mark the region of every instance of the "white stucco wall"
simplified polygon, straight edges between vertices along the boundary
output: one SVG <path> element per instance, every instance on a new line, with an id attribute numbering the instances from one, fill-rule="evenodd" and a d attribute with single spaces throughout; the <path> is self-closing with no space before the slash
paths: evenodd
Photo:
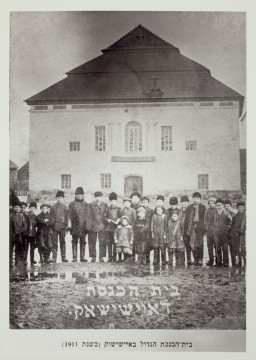
<path id="1" fill-rule="evenodd" d="M 122 194 L 124 190 L 124 176 L 128 174 L 143 176 L 143 194 L 158 192 L 161 190 L 176 189 L 186 190 L 198 188 L 198 174 L 209 174 L 209 190 L 240 190 L 239 135 L 239 114 L 238 102 L 231 106 L 220 106 L 217 102 L 212 106 L 201 106 L 197 104 L 188 107 L 170 106 L 150 106 L 143 107 L 137 104 L 132 107 L 108 107 L 78 110 L 51 110 L 39 111 L 31 110 L 30 117 L 30 190 L 55 189 L 61 187 L 61 174 L 72 174 L 72 190 L 79 186 L 93 191 L 101 188 L 100 173 L 112 173 L 112 190 Z M 125 153 L 125 125 L 131 120 L 140 122 L 143 130 L 143 152 L 137 153 Z M 161 125 L 172 125 L 173 150 L 167 152 L 161 151 Z M 95 151 L 95 125 L 106 125 L 106 152 Z M 111 156 L 156 156 L 156 162 L 111 162 Z M 185 151 L 185 140 L 197 140 L 197 151 Z M 80 152 L 69 152 L 69 141 L 80 141 Z"/>

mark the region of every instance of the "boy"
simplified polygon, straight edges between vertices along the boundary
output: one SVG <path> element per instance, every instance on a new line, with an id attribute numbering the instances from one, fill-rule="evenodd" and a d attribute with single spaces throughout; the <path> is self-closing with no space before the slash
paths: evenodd
<path id="1" fill-rule="evenodd" d="M 106 237 L 108 253 L 108 262 L 116 261 L 116 252 L 114 238 L 114 233 L 118 224 L 120 220 L 120 207 L 117 206 L 117 193 L 113 192 L 109 194 L 109 198 L 110 204 L 106 211 L 105 218 L 107 223 L 106 232 Z"/>
<path id="2" fill-rule="evenodd" d="M 185 247 L 182 236 L 182 231 L 181 224 L 178 211 L 173 211 L 171 216 L 168 222 L 168 236 L 166 241 L 168 249 L 169 257 L 169 264 L 172 268 L 173 260 L 173 256 L 175 256 L 176 260 L 176 266 L 185 264 Z"/>
<path id="3" fill-rule="evenodd" d="M 221 266 L 221 249 L 223 252 L 223 265 L 226 267 L 230 266 L 229 265 L 228 250 L 228 240 L 229 230 L 231 226 L 232 220 L 231 215 L 224 209 L 224 205 L 222 200 L 217 198 L 216 203 L 216 207 L 217 211 L 215 212 L 214 219 L 214 233 L 216 252 L 216 266 Z"/>
<path id="4" fill-rule="evenodd" d="M 24 265 L 23 241 L 24 236 L 22 235 L 26 232 L 27 228 L 27 225 L 24 216 L 21 211 L 21 205 L 19 201 L 13 201 L 13 210 L 9 217 L 9 222 L 10 230 L 9 228 L 10 242 L 10 267 L 12 267 L 13 252 L 14 246 L 15 248 L 15 264 L 21 266 L 19 265 Z"/>
<path id="5" fill-rule="evenodd" d="M 34 259 L 34 254 L 36 246 L 36 238 L 37 222 L 37 218 L 35 214 L 36 209 L 37 207 L 37 203 L 35 202 L 31 202 L 29 205 L 29 211 L 28 215 L 29 219 L 29 226 L 27 230 L 28 236 L 28 240 L 27 253 L 30 246 L 30 263 L 32 267 L 36 262 Z"/>
<path id="6" fill-rule="evenodd" d="M 27 228 L 27 229 L 22 235 L 23 238 L 22 241 L 24 262 L 24 265 L 27 265 L 27 261 L 28 243 L 28 233 L 29 223 L 29 219 L 27 211 L 27 203 L 25 202 L 21 202 L 21 212 L 23 215 L 26 222 Z"/>
<path id="7" fill-rule="evenodd" d="M 156 206 L 161 206 L 164 214 L 166 214 L 168 217 L 168 213 L 169 214 L 167 209 L 164 206 L 164 196 L 160 195 L 157 195 L 156 202 Z"/>
<path id="8" fill-rule="evenodd" d="M 140 264 L 146 264 L 146 255 L 148 252 L 148 244 L 150 237 L 150 224 L 146 219 L 145 217 L 146 211 L 144 207 L 139 207 L 137 211 L 137 218 L 134 225 L 134 239 L 135 253 L 138 254 L 138 259 L 137 263 Z"/>
<path id="9" fill-rule="evenodd" d="M 187 265 L 190 266 L 192 265 L 191 256 L 192 251 L 190 243 L 190 237 L 188 233 L 188 228 L 189 214 L 188 207 L 189 203 L 189 199 L 187 195 L 183 195 L 180 200 L 181 204 L 180 214 L 179 215 L 181 222 L 181 226 L 183 239 L 186 251 Z"/>
<path id="10" fill-rule="evenodd" d="M 103 258 L 106 257 L 106 221 L 105 216 L 107 209 L 107 204 L 102 201 L 103 196 L 102 192 L 98 191 L 94 193 L 95 202 L 94 200 L 90 205 L 90 217 L 91 227 L 89 235 L 89 253 L 92 258 L 92 262 L 96 262 L 96 245 L 97 237 L 98 235 L 99 247 L 99 261 L 104 262 Z"/>
<path id="11" fill-rule="evenodd" d="M 84 191 L 82 187 L 77 187 L 75 193 L 75 200 L 70 203 L 68 211 L 68 228 L 72 236 L 72 255 L 73 257 L 72 262 L 77 262 L 77 249 L 78 241 L 80 241 L 80 262 L 86 262 L 85 255 L 86 236 L 90 228 L 90 211 L 89 204 L 84 201 Z"/>
<path id="12" fill-rule="evenodd" d="M 144 208 L 146 212 L 145 214 L 145 218 L 149 224 L 151 224 L 153 213 L 154 215 L 154 210 L 148 206 L 150 201 L 148 197 L 145 196 L 141 198 L 142 205 Z M 149 238 L 148 249 L 146 255 L 146 263 L 150 263 L 150 251 L 152 250 L 151 243 L 152 243 L 151 238 L 151 231 L 149 234 Z"/>
<path id="13" fill-rule="evenodd" d="M 50 254 L 52 250 L 53 244 L 53 232 L 52 228 L 54 223 L 53 219 L 49 213 L 47 204 L 43 204 L 40 206 L 41 212 L 37 217 L 37 234 L 39 241 L 39 249 L 43 263 L 50 263 Z"/>
<path id="14" fill-rule="evenodd" d="M 131 199 L 131 208 L 133 208 L 136 212 L 137 210 L 141 205 L 140 203 L 141 195 L 141 194 L 137 192 L 133 192 L 130 197 Z"/>
<path id="15" fill-rule="evenodd" d="M 178 198 L 176 197 L 171 197 L 169 200 L 170 208 L 168 208 L 168 213 L 170 218 L 171 217 L 173 212 L 178 213 L 179 216 L 180 210 L 178 207 Z"/>
<path id="16" fill-rule="evenodd" d="M 129 223 L 129 220 L 127 216 L 122 216 L 120 220 L 120 224 L 117 227 L 115 231 L 114 236 L 116 247 L 116 251 L 118 255 L 119 253 L 119 262 L 121 262 L 121 258 L 123 252 L 124 255 L 124 261 L 128 259 L 132 254 L 132 249 L 133 245 L 134 235 L 132 227 Z"/>
<path id="17" fill-rule="evenodd" d="M 154 250 L 154 259 L 153 263 L 154 265 L 159 263 L 159 251 L 161 252 L 161 256 L 162 264 L 166 264 L 166 252 L 165 243 L 167 231 L 168 223 L 168 219 L 166 214 L 164 214 L 162 206 L 156 206 L 155 211 L 153 215 L 151 223 L 152 241 L 152 246 Z"/>
<path id="18" fill-rule="evenodd" d="M 237 203 L 237 210 L 238 210 L 237 214 L 233 217 L 232 222 L 230 233 L 229 244 L 231 256 L 232 266 L 241 266 L 241 256 L 242 248 L 243 246 L 244 256 L 244 261 L 246 261 L 245 258 L 245 202 L 241 201 Z"/>
<path id="19" fill-rule="evenodd" d="M 227 200 L 224 201 L 224 207 L 226 211 L 230 214 L 232 219 L 233 219 L 236 214 L 236 213 L 234 210 L 233 212 L 232 205 L 231 201 L 227 199 Z"/>
<path id="20" fill-rule="evenodd" d="M 208 249 L 209 259 L 206 264 L 208 266 L 212 266 L 214 262 L 214 249 L 215 245 L 214 236 L 214 220 L 215 214 L 217 211 L 215 205 L 215 198 L 209 198 L 208 200 L 208 204 L 209 206 L 207 210 L 206 208 L 204 220 L 206 231 L 207 241 L 207 245 Z"/>
<path id="21" fill-rule="evenodd" d="M 188 226 L 188 234 L 190 237 L 190 243 L 193 254 L 194 260 L 194 266 L 202 266 L 203 262 L 203 240 L 205 232 L 204 218 L 206 209 L 204 205 L 201 202 L 201 195 L 199 192 L 195 192 L 192 196 L 193 200 L 193 204 L 189 205 L 188 208 L 189 219 Z"/>
<path id="22" fill-rule="evenodd" d="M 124 206 L 122 210 L 121 208 L 120 215 L 121 216 L 127 216 L 130 225 L 133 226 L 135 221 L 137 217 L 136 212 L 132 207 L 131 209 L 131 199 L 129 198 L 124 198 L 123 200 L 123 204 Z"/>
<path id="23" fill-rule="evenodd" d="M 68 211 L 66 206 L 64 203 L 64 192 L 62 191 L 57 191 L 56 196 L 56 200 L 57 202 L 51 207 L 50 212 L 54 222 L 53 229 L 53 257 L 52 261 L 56 264 L 58 249 L 58 239 L 60 244 L 60 249 L 62 262 L 69 262 L 66 258 L 66 246 L 65 239 L 66 231 L 68 224 Z"/>

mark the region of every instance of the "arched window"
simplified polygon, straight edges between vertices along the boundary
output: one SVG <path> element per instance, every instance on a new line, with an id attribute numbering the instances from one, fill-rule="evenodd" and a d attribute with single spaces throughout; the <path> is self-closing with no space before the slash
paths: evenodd
<path id="1" fill-rule="evenodd" d="M 141 152 L 142 150 L 142 127 L 138 122 L 132 121 L 126 125 L 125 132 L 125 151 L 128 152 Z"/>

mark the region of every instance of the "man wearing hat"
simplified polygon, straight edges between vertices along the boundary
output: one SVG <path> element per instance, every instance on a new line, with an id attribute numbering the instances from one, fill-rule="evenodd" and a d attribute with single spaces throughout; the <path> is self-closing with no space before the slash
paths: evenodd
<path id="1" fill-rule="evenodd" d="M 205 232 L 205 228 L 204 219 L 206 208 L 201 202 L 201 194 L 198 192 L 194 192 L 192 196 L 193 200 L 193 204 L 189 205 L 188 208 L 189 219 L 188 226 L 188 233 L 190 237 L 190 243 L 194 259 L 194 265 L 198 266 L 202 266 L 203 260 L 203 240 Z"/>
<path id="2" fill-rule="evenodd" d="M 171 197 L 169 200 L 170 208 L 168 208 L 169 219 L 171 217 L 173 212 L 178 213 L 179 216 L 180 210 L 178 207 L 178 198 L 176 197 Z"/>
<path id="3" fill-rule="evenodd" d="M 96 242 L 98 236 L 99 246 L 99 261 L 102 262 L 104 261 L 103 258 L 106 257 L 106 221 L 105 216 L 107 209 L 107 204 L 102 201 L 103 195 L 101 191 L 96 191 L 94 194 L 95 201 L 90 204 L 90 217 L 91 227 L 89 235 L 89 255 L 92 259 L 92 263 L 96 261 Z"/>
<path id="4" fill-rule="evenodd" d="M 52 248 L 53 255 L 52 262 L 56 262 L 58 250 L 58 240 L 59 238 L 61 256 L 62 262 L 69 262 L 66 258 L 66 244 L 65 239 L 66 231 L 68 224 L 68 211 L 66 206 L 64 203 L 64 192 L 59 190 L 56 194 L 56 198 L 57 202 L 51 207 L 50 212 L 51 215 L 54 220 L 53 231 L 53 250 Z"/>
<path id="5" fill-rule="evenodd" d="M 206 229 L 207 243 L 209 257 L 209 261 L 205 264 L 209 266 L 213 265 L 214 261 L 214 249 L 215 245 L 214 234 L 214 220 L 216 212 L 217 212 L 216 207 L 216 199 L 212 197 L 211 196 L 208 200 L 208 207 L 205 212 L 205 216 L 204 220 Z"/>
<path id="6" fill-rule="evenodd" d="M 189 210 L 188 205 L 189 207 L 189 199 L 187 195 L 183 195 L 180 199 L 181 205 L 180 214 L 179 214 L 181 221 L 181 227 L 183 239 L 185 247 L 187 262 L 188 266 L 192 265 L 191 256 L 192 251 L 190 243 L 190 237 L 188 233 Z"/>
<path id="7" fill-rule="evenodd" d="M 80 261 L 85 263 L 85 247 L 86 243 L 85 239 L 88 232 L 90 228 L 90 213 L 89 204 L 84 201 L 84 191 L 82 187 L 77 187 L 75 194 L 75 200 L 69 204 L 68 217 L 69 218 L 68 223 L 69 227 L 72 237 L 72 249 L 73 257 L 72 262 L 77 262 L 77 251 L 78 239 L 80 242 Z"/>
<path id="8" fill-rule="evenodd" d="M 106 232 L 106 237 L 108 252 L 108 260 L 109 262 L 114 261 L 116 261 L 116 248 L 114 240 L 114 233 L 119 222 L 121 216 L 120 215 L 120 207 L 117 206 L 117 195 L 115 192 L 111 192 L 109 196 L 109 200 L 110 204 L 107 209 L 105 217 L 107 223 Z"/>

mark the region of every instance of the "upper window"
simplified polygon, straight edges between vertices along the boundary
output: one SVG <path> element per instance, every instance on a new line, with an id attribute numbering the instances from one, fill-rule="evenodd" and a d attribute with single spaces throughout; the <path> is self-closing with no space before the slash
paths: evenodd
<path id="1" fill-rule="evenodd" d="M 106 141 L 105 140 L 105 126 L 95 126 L 95 150 L 98 151 L 105 151 L 105 145 Z"/>
<path id="2" fill-rule="evenodd" d="M 193 141 L 195 140 L 191 141 L 187 141 L 185 142 L 186 150 L 190 150 L 195 151 L 197 150 L 197 141 Z"/>
<path id="3" fill-rule="evenodd" d="M 209 188 L 209 178 L 208 174 L 199 174 L 198 177 L 198 189 L 204 190 L 208 190 Z"/>
<path id="4" fill-rule="evenodd" d="M 142 127 L 138 122 L 132 121 L 126 125 L 125 132 L 125 151 L 128 152 L 141 152 L 142 150 Z"/>
<path id="5" fill-rule="evenodd" d="M 80 142 L 69 142 L 70 150 L 71 151 L 80 151 Z"/>
<path id="6" fill-rule="evenodd" d="M 106 174 L 101 174 L 101 188 L 111 188 L 111 174 L 109 173 L 104 173 Z"/>
<path id="7" fill-rule="evenodd" d="M 172 149 L 172 126 L 161 126 L 161 150 L 164 151 L 171 151 Z"/>
<path id="8" fill-rule="evenodd" d="M 71 175 L 69 174 L 62 174 L 61 177 L 61 188 L 64 189 L 71 189 Z"/>

